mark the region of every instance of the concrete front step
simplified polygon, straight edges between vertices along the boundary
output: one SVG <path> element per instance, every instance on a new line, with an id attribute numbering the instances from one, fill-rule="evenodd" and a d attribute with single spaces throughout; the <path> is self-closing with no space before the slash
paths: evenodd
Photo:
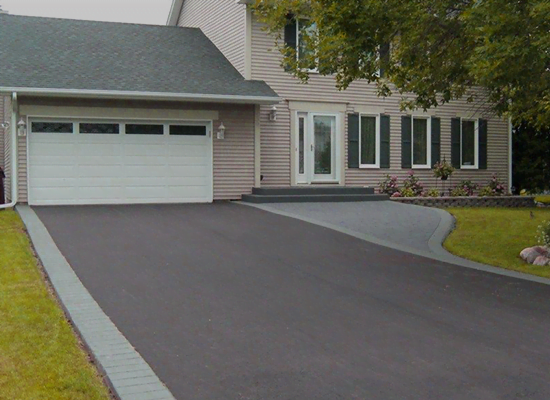
<path id="1" fill-rule="evenodd" d="M 370 187 L 356 187 L 334 186 L 306 186 L 304 187 L 288 187 L 266 188 L 253 188 L 252 193 L 254 195 L 269 196 L 292 196 L 315 195 L 371 195 L 375 193 L 374 188 Z"/>
<path id="2" fill-rule="evenodd" d="M 242 201 L 245 202 L 258 204 L 277 203 L 294 203 L 317 202 L 353 202 L 380 201 L 389 200 L 388 195 L 376 194 L 315 194 L 293 195 L 265 195 L 251 194 L 251 195 L 242 195 Z"/>

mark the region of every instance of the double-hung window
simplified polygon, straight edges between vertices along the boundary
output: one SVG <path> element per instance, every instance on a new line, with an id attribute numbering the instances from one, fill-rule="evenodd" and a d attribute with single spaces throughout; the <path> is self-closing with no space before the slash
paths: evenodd
<path id="1" fill-rule="evenodd" d="M 312 43 L 311 38 L 315 38 L 317 34 L 317 24 L 306 19 L 298 19 L 296 22 L 296 32 L 297 44 L 296 51 L 298 60 L 301 61 L 307 57 L 315 56 L 317 49 Z M 317 72 L 317 64 L 313 64 L 307 69 L 311 72 Z"/>
<path id="2" fill-rule="evenodd" d="M 475 120 L 462 119 L 461 124 L 461 167 L 466 169 L 470 168 L 474 169 L 478 169 L 479 133 L 479 123 L 477 119 Z"/>
<path id="3" fill-rule="evenodd" d="M 422 117 L 412 116 L 412 168 L 431 168 L 431 119 L 428 117 Z"/>
<path id="4" fill-rule="evenodd" d="M 367 115 L 361 114 L 359 120 L 359 128 L 360 168 L 380 168 L 380 115 Z"/>

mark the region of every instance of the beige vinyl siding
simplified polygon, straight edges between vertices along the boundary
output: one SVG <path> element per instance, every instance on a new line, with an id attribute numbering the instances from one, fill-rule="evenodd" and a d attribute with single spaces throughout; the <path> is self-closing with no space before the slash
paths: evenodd
<path id="1" fill-rule="evenodd" d="M 275 47 L 275 37 L 268 35 L 257 21 L 253 18 L 252 31 L 252 79 L 265 80 L 280 96 L 288 101 L 299 101 L 342 104 L 347 105 L 348 112 L 354 112 L 356 108 L 373 107 L 391 116 L 390 146 L 391 150 L 391 168 L 375 170 L 371 169 L 347 169 L 347 120 L 345 138 L 346 153 L 345 168 L 345 185 L 377 186 L 387 173 L 404 178 L 409 171 L 401 169 L 401 116 L 405 114 L 400 111 L 399 95 L 380 99 L 376 94 L 376 86 L 363 81 L 355 82 L 345 91 L 337 91 L 333 77 L 322 76 L 313 73 L 308 84 L 302 84 L 295 78 L 285 72 L 281 65 L 282 56 Z M 262 107 L 262 158 L 261 169 L 263 177 L 262 186 L 284 186 L 290 184 L 290 176 L 291 136 L 287 101 L 278 106 L 277 122 L 272 122 L 267 118 L 270 107 Z M 507 184 L 508 176 L 508 122 L 498 118 L 488 118 L 488 170 L 459 170 L 453 177 L 454 184 L 463 179 L 469 179 L 484 185 L 493 173 L 497 173 L 502 182 Z M 457 116 L 465 117 L 472 115 L 478 106 L 470 104 L 465 101 L 456 101 L 428 112 L 441 118 L 441 153 L 450 163 L 450 119 Z M 435 181 L 430 170 L 414 170 L 426 186 L 433 186 Z"/>
<path id="2" fill-rule="evenodd" d="M 56 99 L 20 98 L 19 104 L 23 109 L 27 106 L 53 106 L 61 108 L 66 107 L 82 107 L 82 116 L 90 115 L 86 108 L 104 107 L 113 110 L 131 110 L 132 114 L 143 112 L 142 118 L 150 118 L 147 114 L 153 110 L 157 116 L 165 112 L 186 110 L 191 112 L 196 111 L 214 111 L 218 112 L 218 119 L 213 120 L 213 168 L 214 200 L 229 200 L 240 199 L 243 194 L 251 193 L 254 182 L 254 105 L 215 104 L 156 102 L 130 101 L 98 101 L 66 99 Z M 27 152 L 26 138 L 19 137 L 19 201 L 24 203 L 28 201 L 27 182 Z M 216 140 L 216 133 L 219 126 L 222 122 L 226 127 L 225 140 Z"/>
<path id="3" fill-rule="evenodd" d="M 205 34 L 217 47 L 239 72 L 244 76 L 245 70 L 245 29 L 246 5 L 236 4 L 235 0 L 185 0 L 178 21 L 178 25 L 184 27 L 196 27 L 201 29 Z"/>

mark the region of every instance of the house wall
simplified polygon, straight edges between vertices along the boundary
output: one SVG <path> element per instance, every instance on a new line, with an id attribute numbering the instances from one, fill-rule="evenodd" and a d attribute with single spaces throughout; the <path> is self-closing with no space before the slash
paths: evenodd
<path id="1" fill-rule="evenodd" d="M 262 187 L 286 186 L 291 184 L 291 114 L 289 108 L 289 101 L 315 102 L 322 108 L 328 104 L 344 106 L 348 113 L 369 109 L 391 115 L 391 129 L 390 136 L 391 144 L 390 169 L 347 169 L 347 125 L 342 145 L 346 149 L 344 181 L 346 185 L 377 186 L 386 174 L 396 175 L 403 179 L 409 171 L 401 168 L 401 116 L 405 114 L 400 111 L 399 95 L 381 99 L 376 94 L 376 86 L 363 81 L 354 82 L 346 91 L 337 91 L 334 77 L 312 74 L 309 84 L 302 84 L 281 68 L 281 54 L 274 48 L 275 38 L 262 30 L 262 25 L 253 18 L 252 27 L 251 75 L 253 79 L 265 80 L 285 101 L 278 105 L 277 121 L 269 121 L 270 106 L 261 107 L 261 172 L 263 176 Z M 508 182 L 508 125 L 505 120 L 484 116 L 488 121 L 488 170 L 458 170 L 453 177 L 454 183 L 465 178 L 485 185 L 493 173 L 497 173 L 503 184 Z M 450 126 L 452 117 L 480 117 L 475 106 L 464 101 L 456 101 L 428 112 L 441 118 L 441 156 L 450 161 Z M 434 186 L 435 182 L 431 170 L 415 170 L 416 175 L 420 177 L 425 186 Z"/>
<path id="2" fill-rule="evenodd" d="M 241 74 L 245 75 L 245 31 L 246 5 L 236 4 L 235 0 L 185 0 L 178 21 L 178 25 L 185 27 L 196 27 L 201 29 L 205 34 L 218 48 Z"/>
<path id="3" fill-rule="evenodd" d="M 11 177 L 12 173 L 11 166 L 11 132 L 10 134 L 11 129 L 7 129 L 9 130 L 3 132 L 3 143 L 1 148 L 0 146 L 0 157 L 3 161 L 3 168 L 5 172 L 6 177 L 4 181 L 5 196 L 8 203 L 11 199 Z M 3 97 L 3 120 L 11 123 L 12 109 L 12 105 L 10 97 Z"/>
<path id="4" fill-rule="evenodd" d="M 2 168 L 3 170 L 4 164 L 4 157 L 3 153 L 4 145 L 4 140 L 5 132 L 1 127 L 0 130 L 0 168 Z M 0 95 L 0 123 L 1 123 L 5 121 L 4 114 L 5 101 L 5 97 Z"/>
<path id="5" fill-rule="evenodd" d="M 213 139 L 213 166 L 214 200 L 240 199 L 242 194 L 250 193 L 254 184 L 254 105 L 248 105 L 184 103 L 161 102 L 88 100 L 32 98 L 20 96 L 19 103 L 20 115 L 24 118 L 32 115 L 68 117 L 103 117 L 126 119 L 136 118 L 167 119 L 208 119 L 213 118 L 214 132 L 222 121 L 226 127 L 225 140 Z M 28 197 L 27 180 L 27 137 L 18 137 L 19 155 L 19 202 L 27 202 Z"/>

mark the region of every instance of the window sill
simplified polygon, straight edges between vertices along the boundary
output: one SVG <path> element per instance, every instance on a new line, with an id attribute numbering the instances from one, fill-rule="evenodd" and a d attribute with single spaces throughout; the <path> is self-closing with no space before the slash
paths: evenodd
<path id="1" fill-rule="evenodd" d="M 380 169 L 380 166 L 378 165 L 360 165 L 359 168 L 362 169 Z"/>
<path id="2" fill-rule="evenodd" d="M 416 170 L 430 170 L 433 168 L 427 165 L 421 165 L 419 166 L 413 165 L 411 169 Z"/>
<path id="3" fill-rule="evenodd" d="M 460 169 L 476 170 L 480 169 L 479 168 L 478 166 L 468 166 L 462 165 Z"/>

